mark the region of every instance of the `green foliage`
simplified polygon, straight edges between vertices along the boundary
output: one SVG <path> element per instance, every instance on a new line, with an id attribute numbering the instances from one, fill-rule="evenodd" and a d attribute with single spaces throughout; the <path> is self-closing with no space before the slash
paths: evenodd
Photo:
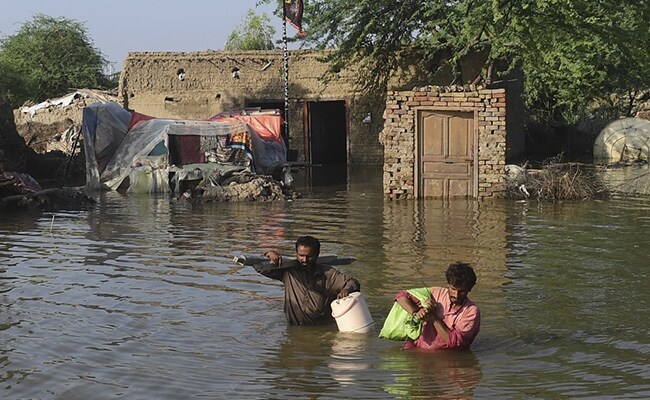
<path id="1" fill-rule="evenodd" d="M 0 39 L 0 91 L 2 95 L 9 98 L 13 106 L 17 107 L 27 101 L 37 102 L 64 95 L 74 88 L 106 88 L 108 81 L 102 72 L 106 62 L 99 50 L 94 47 L 83 24 L 64 18 L 55 18 L 39 14 L 31 21 L 24 24 L 17 34 Z"/>
<path id="2" fill-rule="evenodd" d="M 650 87 L 650 33 L 647 22 L 650 18 L 650 2 L 634 0 L 459 0 L 449 1 L 427 0 L 306 0 L 304 22 L 308 44 L 317 48 L 336 48 L 330 60 L 336 62 L 359 63 L 367 69 L 363 78 L 367 88 L 385 88 L 390 71 L 404 62 L 420 59 L 432 79 L 441 68 L 449 68 L 453 74 L 453 84 L 476 82 L 490 83 L 490 79 L 516 66 L 522 68 L 525 78 L 525 98 L 531 112 L 541 121 L 552 123 L 570 123 L 589 113 L 600 111 L 624 113 L 630 109 L 630 102 L 639 91 Z M 482 51 L 488 55 L 479 76 L 464 76 L 459 66 L 464 56 Z"/>
<path id="3" fill-rule="evenodd" d="M 271 24 L 269 17 L 265 14 L 257 15 L 252 9 L 248 11 L 243 24 L 238 27 L 229 34 L 225 46 L 224 50 L 271 50 L 275 48 L 273 41 L 273 37 L 275 33 L 275 29 Z"/>
<path id="4" fill-rule="evenodd" d="M 571 1 L 567 4 L 551 1 L 537 1 L 524 23 L 518 23 L 516 41 L 520 43 L 514 54 L 522 60 L 525 74 L 526 98 L 530 108 L 536 112 L 540 120 L 561 123 L 574 123 L 587 114 L 599 114 L 614 117 L 630 113 L 630 99 L 641 91 L 650 87 L 650 59 L 648 51 L 650 36 L 647 22 L 650 12 L 647 2 L 627 1 Z"/>

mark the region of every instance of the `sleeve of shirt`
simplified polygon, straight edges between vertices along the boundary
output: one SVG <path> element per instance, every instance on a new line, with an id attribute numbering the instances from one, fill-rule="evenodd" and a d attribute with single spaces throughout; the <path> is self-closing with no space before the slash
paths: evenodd
<path id="1" fill-rule="evenodd" d="M 453 327 L 449 327 L 449 339 L 448 348 L 460 348 L 462 349 L 469 348 L 471 344 L 474 340 L 478 333 L 480 328 L 480 313 L 479 308 L 475 305 L 467 308 L 458 319 Z"/>
<path id="2" fill-rule="evenodd" d="M 358 280 L 353 277 L 346 274 L 330 266 L 325 272 L 328 277 L 330 283 L 329 287 L 331 291 L 337 293 L 345 289 L 351 293 L 360 291 L 360 284 Z"/>
<path id="3" fill-rule="evenodd" d="M 261 266 L 257 265 L 252 266 L 254 267 L 255 271 L 262 275 L 275 280 L 282 280 L 285 272 L 285 269 L 278 268 L 276 269 L 263 269 Z"/>
<path id="4" fill-rule="evenodd" d="M 400 298 L 405 297 L 409 298 L 417 307 L 422 307 L 420 300 L 416 297 L 414 296 L 406 290 L 401 290 L 395 295 L 394 300 L 396 301 Z"/>

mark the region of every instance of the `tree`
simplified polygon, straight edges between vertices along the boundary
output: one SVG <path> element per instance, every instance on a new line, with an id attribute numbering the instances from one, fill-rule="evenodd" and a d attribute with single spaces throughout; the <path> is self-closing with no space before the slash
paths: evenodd
<path id="1" fill-rule="evenodd" d="M 0 41 L 0 90 L 5 91 L 2 95 L 8 97 L 15 108 L 28 100 L 36 102 L 66 94 L 72 88 L 107 88 L 108 80 L 103 74 L 103 70 L 107 63 L 99 50 L 94 47 L 83 24 L 66 18 L 55 18 L 39 14 L 29 22 L 25 23 L 15 35 L 4 37 Z"/>
<path id="2" fill-rule="evenodd" d="M 275 28 L 271 25 L 269 17 L 265 13 L 259 16 L 251 8 L 247 13 L 242 25 L 233 30 L 228 37 L 225 46 L 225 50 L 270 50 L 275 48 L 273 41 L 273 37 L 275 33 Z"/>
<path id="3" fill-rule="evenodd" d="M 647 46 L 650 41 L 650 33 L 647 22 L 650 12 L 649 3 L 632 0 L 620 1 L 593 1 L 585 0 L 562 4 L 551 1 L 538 2 L 530 15 L 526 14 L 525 22 L 517 24 L 512 41 L 520 44 L 511 54 L 521 60 L 524 65 L 526 97 L 529 107 L 543 121 L 558 124 L 573 124 L 585 115 L 600 115 L 610 119 L 631 114 L 630 100 L 642 91 L 650 88 L 650 57 Z"/>
<path id="4" fill-rule="evenodd" d="M 453 84 L 480 83 L 488 84 L 495 73 L 503 73 L 516 66 L 522 68 L 525 78 L 525 101 L 534 116 L 551 123 L 569 123 L 594 110 L 593 104 L 604 105 L 608 103 L 622 113 L 621 103 L 612 102 L 610 94 L 623 94 L 628 99 L 641 90 L 650 88 L 650 57 L 648 53 L 650 6 L 647 1 L 619 0 L 457 0 L 451 1 L 429 0 L 310 0 L 305 2 L 304 22 L 308 36 L 306 44 L 319 48 L 335 48 L 329 60 L 336 63 L 355 63 L 365 69 L 362 81 L 367 89 L 385 89 L 390 73 L 411 60 L 419 60 L 432 78 L 442 68 L 449 68 L 453 74 Z M 483 53 L 487 56 L 478 76 L 463 76 L 459 65 L 464 56 L 473 53 Z"/>

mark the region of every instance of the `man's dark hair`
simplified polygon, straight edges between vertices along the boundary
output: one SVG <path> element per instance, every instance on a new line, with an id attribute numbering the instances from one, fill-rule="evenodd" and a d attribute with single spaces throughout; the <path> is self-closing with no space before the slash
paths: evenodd
<path id="1" fill-rule="evenodd" d="M 461 288 L 468 290 L 468 291 L 472 289 L 476 282 L 477 278 L 475 273 L 473 269 L 470 264 L 462 262 L 456 262 L 450 264 L 446 272 L 446 277 L 448 284 L 460 289 Z"/>
<path id="2" fill-rule="evenodd" d="M 302 236 L 297 239 L 295 247 L 297 251 L 299 246 L 303 246 L 308 247 L 315 250 L 315 251 L 318 255 L 320 252 L 320 241 L 314 237 L 310 236 Z"/>

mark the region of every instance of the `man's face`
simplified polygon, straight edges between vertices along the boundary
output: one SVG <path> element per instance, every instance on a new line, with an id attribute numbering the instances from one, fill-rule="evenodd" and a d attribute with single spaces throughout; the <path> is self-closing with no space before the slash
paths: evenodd
<path id="1" fill-rule="evenodd" d="M 313 248 L 308 246 L 300 245 L 296 251 L 296 258 L 299 263 L 304 267 L 316 265 L 318 257 L 318 253 Z"/>
<path id="2" fill-rule="evenodd" d="M 450 284 L 448 286 L 449 295 L 451 303 L 457 305 L 462 305 L 466 298 L 470 290 L 460 287 L 456 287 Z"/>

